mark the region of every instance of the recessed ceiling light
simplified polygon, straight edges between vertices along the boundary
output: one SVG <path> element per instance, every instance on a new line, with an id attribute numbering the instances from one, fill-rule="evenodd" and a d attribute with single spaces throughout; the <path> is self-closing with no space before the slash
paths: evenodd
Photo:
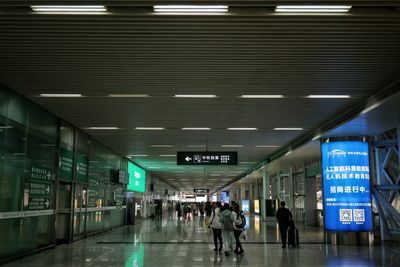
<path id="1" fill-rule="evenodd" d="M 148 157 L 148 155 L 144 154 L 137 154 L 133 155 L 129 155 L 128 157 Z"/>
<path id="2" fill-rule="evenodd" d="M 221 145 L 221 147 L 227 147 L 225 148 L 233 147 L 231 148 L 238 147 L 243 147 L 243 145 Z"/>
<path id="3" fill-rule="evenodd" d="M 87 127 L 84 129 L 93 130 L 116 130 L 120 129 L 119 127 L 115 127 L 111 126 L 113 127 Z"/>
<path id="4" fill-rule="evenodd" d="M 291 127 L 287 128 L 275 128 L 272 130 L 285 131 L 295 131 L 304 130 L 303 128 L 295 127 Z"/>
<path id="5" fill-rule="evenodd" d="M 243 127 L 239 127 L 237 128 L 229 128 L 226 130 L 241 130 L 246 131 L 259 130 L 256 128 L 249 128 Z"/>
<path id="6" fill-rule="evenodd" d="M 241 98 L 282 98 L 285 96 L 281 95 L 241 95 Z"/>
<path id="7" fill-rule="evenodd" d="M 379 102 L 377 103 L 376 103 L 363 110 L 361 113 L 361 115 L 363 115 L 374 109 L 378 107 L 383 103 Z"/>
<path id="8" fill-rule="evenodd" d="M 185 178 L 182 178 L 178 180 L 184 181 L 188 181 L 190 179 Z"/>
<path id="9" fill-rule="evenodd" d="M 165 128 L 161 127 L 135 127 L 136 130 L 165 130 Z"/>
<path id="10" fill-rule="evenodd" d="M 163 145 L 159 144 L 161 145 L 150 145 L 150 147 L 159 148 L 171 148 L 175 146 L 171 145 Z"/>
<path id="11" fill-rule="evenodd" d="M 59 94 L 53 93 L 55 94 L 51 93 L 44 93 L 39 95 L 42 97 L 82 97 L 82 94 Z"/>
<path id="12" fill-rule="evenodd" d="M 314 137 L 313 136 L 312 141 L 314 141 L 321 138 L 321 135 L 318 135 Z"/>
<path id="13" fill-rule="evenodd" d="M 107 10 L 106 6 L 100 5 L 34 5 L 36 6 L 31 6 L 31 8 L 34 12 L 50 14 L 104 14 Z"/>
<path id="14" fill-rule="evenodd" d="M 215 95 L 174 95 L 174 97 L 181 98 L 214 98 L 217 96 Z"/>
<path id="15" fill-rule="evenodd" d="M 350 95 L 308 95 L 307 98 L 350 98 Z"/>
<path id="16" fill-rule="evenodd" d="M 161 155 L 158 156 L 162 157 L 176 157 L 176 155 L 174 154 L 165 154 Z"/>
<path id="17" fill-rule="evenodd" d="M 184 15 L 215 15 L 227 13 L 229 7 L 225 5 L 156 5 L 153 7 L 155 12 L 159 14 Z"/>
<path id="18" fill-rule="evenodd" d="M 186 127 L 182 128 L 182 130 L 211 130 L 211 128 L 205 127 Z"/>
<path id="19" fill-rule="evenodd" d="M 280 146 L 276 145 L 257 145 L 254 147 L 261 148 L 276 148 Z"/>
<path id="20" fill-rule="evenodd" d="M 147 94 L 109 94 L 108 97 L 123 98 L 138 98 L 149 97 L 149 95 Z"/>
<path id="21" fill-rule="evenodd" d="M 288 151 L 285 155 L 285 156 L 291 154 L 292 152 L 293 151 Z"/>
<path id="22" fill-rule="evenodd" d="M 352 7 L 353 6 L 343 5 L 279 5 L 277 6 L 276 7 L 275 12 L 294 13 L 341 13 L 348 12 Z"/>

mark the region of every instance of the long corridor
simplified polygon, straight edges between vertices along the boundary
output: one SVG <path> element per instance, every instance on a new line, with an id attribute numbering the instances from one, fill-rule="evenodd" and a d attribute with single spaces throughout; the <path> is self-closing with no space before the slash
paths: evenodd
<path id="1" fill-rule="evenodd" d="M 142 224 L 134 226 L 127 226 L 73 243 L 64 245 L 6 264 L 5 266 L 121 266 L 131 267 L 152 266 L 169 266 L 173 267 L 186 266 L 194 267 L 199 266 L 396 266 L 400 260 L 400 247 L 398 243 L 389 243 L 374 247 L 362 246 L 340 246 L 326 245 L 322 244 L 323 230 L 316 227 L 300 228 L 300 247 L 281 249 L 276 223 L 272 222 L 268 223 L 262 222 L 258 216 L 250 216 L 248 226 L 248 238 L 242 243 L 246 253 L 242 255 L 231 254 L 228 258 L 222 253 L 213 251 L 212 233 L 205 225 L 202 217 L 189 221 L 178 221 L 172 217 L 161 220 L 146 220 Z"/>

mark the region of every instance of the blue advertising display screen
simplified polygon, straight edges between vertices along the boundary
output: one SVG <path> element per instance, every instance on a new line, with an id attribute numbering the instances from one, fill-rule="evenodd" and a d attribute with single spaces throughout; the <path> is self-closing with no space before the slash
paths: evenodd
<path id="1" fill-rule="evenodd" d="M 324 213 L 325 230 L 330 231 L 354 232 L 363 231 L 372 231 L 372 225 L 371 201 L 370 184 L 369 159 L 369 147 L 367 142 L 357 141 L 335 141 L 321 144 L 323 179 Z"/>

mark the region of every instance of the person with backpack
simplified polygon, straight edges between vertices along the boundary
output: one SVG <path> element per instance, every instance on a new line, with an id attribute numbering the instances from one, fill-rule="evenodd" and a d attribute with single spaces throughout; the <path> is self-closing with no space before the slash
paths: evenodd
<path id="1" fill-rule="evenodd" d="M 234 234 L 236 245 L 236 247 L 234 251 L 236 254 L 243 254 L 244 252 L 242 245 L 240 241 L 240 237 L 246 223 L 245 216 L 244 218 L 243 212 L 240 211 L 240 208 L 238 203 L 234 203 L 233 210 L 231 214 L 231 218 L 234 223 L 233 225 L 234 229 Z"/>
<path id="2" fill-rule="evenodd" d="M 229 251 L 233 251 L 233 241 L 234 237 L 233 230 L 234 230 L 233 221 L 231 218 L 232 212 L 228 203 L 225 203 L 222 209 L 221 216 L 221 226 L 223 239 L 225 246 L 225 256 L 229 256 Z"/>
<path id="3" fill-rule="evenodd" d="M 215 245 L 214 251 L 221 251 L 223 246 L 222 239 L 222 234 L 220 218 L 221 202 L 217 201 L 214 205 L 214 209 L 212 209 L 209 221 L 209 227 L 211 227 L 213 232 L 214 241 L 214 245 Z M 218 242 L 219 240 L 219 244 L 218 246 Z"/>

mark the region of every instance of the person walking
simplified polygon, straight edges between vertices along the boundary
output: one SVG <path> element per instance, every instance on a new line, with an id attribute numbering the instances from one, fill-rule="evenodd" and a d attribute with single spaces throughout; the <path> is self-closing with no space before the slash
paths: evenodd
<path id="1" fill-rule="evenodd" d="M 214 203 L 214 209 L 212 209 L 210 217 L 210 221 L 209 225 L 212 229 L 213 233 L 214 243 L 215 246 L 214 251 L 221 251 L 223 246 L 222 239 L 222 234 L 220 218 L 221 206 L 221 204 L 218 200 L 218 202 Z M 219 240 L 219 244 L 218 246 L 218 242 Z"/>
<path id="2" fill-rule="evenodd" d="M 278 209 L 276 213 L 276 217 L 278 221 L 279 228 L 282 241 L 282 248 L 286 248 L 287 237 L 287 233 L 289 224 L 289 221 L 293 218 L 292 214 L 289 209 L 288 210 L 285 206 L 285 202 L 283 201 L 281 201 L 281 207 L 279 208 Z"/>
<path id="3" fill-rule="evenodd" d="M 243 230 L 243 223 L 239 205 L 238 203 L 235 203 L 233 207 L 233 210 L 231 214 L 231 220 L 235 223 L 233 224 L 234 230 L 234 234 L 236 245 L 234 252 L 237 254 L 243 254 L 244 252 L 242 245 L 240 241 L 240 236 Z"/>
<path id="4" fill-rule="evenodd" d="M 233 222 L 231 218 L 231 214 L 232 212 L 228 203 L 225 203 L 222 209 L 221 216 L 221 225 L 223 240 L 225 248 L 225 256 L 229 256 L 229 252 L 233 250 L 233 241 L 234 237 L 233 232 L 234 228 L 233 227 Z"/>

